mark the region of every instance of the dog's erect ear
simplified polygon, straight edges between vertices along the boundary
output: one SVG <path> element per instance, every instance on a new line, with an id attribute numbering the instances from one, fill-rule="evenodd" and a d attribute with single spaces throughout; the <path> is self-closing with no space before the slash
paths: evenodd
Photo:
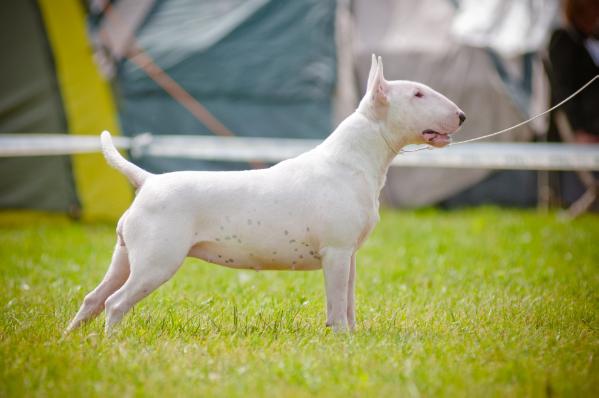
<path id="1" fill-rule="evenodd" d="M 377 69 L 378 65 L 375 54 L 374 53 L 372 54 L 371 67 L 369 73 L 367 84 L 366 91 L 367 92 L 371 91 L 372 87 L 372 82 Z"/>
<path id="2" fill-rule="evenodd" d="M 384 77 L 383 72 L 383 64 L 382 59 L 379 55 L 378 59 L 378 63 L 375 59 L 374 54 L 372 63 L 371 72 L 372 78 L 369 77 L 369 88 L 368 92 L 371 96 L 376 105 L 388 105 L 389 101 L 388 96 L 388 92 L 389 86 Z"/>

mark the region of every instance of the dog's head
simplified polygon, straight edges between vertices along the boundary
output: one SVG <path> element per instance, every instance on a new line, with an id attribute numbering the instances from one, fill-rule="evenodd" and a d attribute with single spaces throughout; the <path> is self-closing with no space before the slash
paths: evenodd
<path id="1" fill-rule="evenodd" d="M 370 114 L 370 116 L 386 124 L 388 131 L 396 138 L 406 144 L 427 144 L 437 147 L 447 146 L 451 141 L 450 135 L 457 131 L 465 119 L 465 114 L 451 101 L 444 96 L 424 84 L 408 81 L 386 81 L 383 75 L 383 66 L 381 57 L 376 58 L 373 53 L 371 67 L 369 75 L 366 94 L 360 104 L 360 109 Z"/>

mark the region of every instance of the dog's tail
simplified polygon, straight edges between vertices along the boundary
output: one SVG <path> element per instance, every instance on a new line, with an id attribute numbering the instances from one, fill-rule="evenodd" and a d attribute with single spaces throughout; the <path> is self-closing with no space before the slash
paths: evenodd
<path id="1" fill-rule="evenodd" d="M 152 174 L 144 170 L 127 160 L 118 152 L 113 143 L 110 133 L 107 131 L 103 131 L 101 135 L 101 141 L 102 151 L 105 158 L 109 165 L 116 169 L 126 176 L 134 187 L 137 189 L 141 187 L 147 178 L 152 175 Z"/>

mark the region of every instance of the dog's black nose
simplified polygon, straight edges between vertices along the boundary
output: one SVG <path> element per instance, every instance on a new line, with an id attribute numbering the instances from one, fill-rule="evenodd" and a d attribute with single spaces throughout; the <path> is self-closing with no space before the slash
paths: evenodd
<path id="1" fill-rule="evenodd" d="M 460 112 L 462 111 L 458 112 L 458 116 L 460 121 L 459 125 L 461 126 L 465 120 L 466 119 L 466 115 L 462 112 Z"/>

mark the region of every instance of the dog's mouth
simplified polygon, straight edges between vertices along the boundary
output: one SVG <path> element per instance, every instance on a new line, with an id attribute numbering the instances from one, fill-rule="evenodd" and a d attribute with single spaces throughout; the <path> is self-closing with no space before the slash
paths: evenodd
<path id="1" fill-rule="evenodd" d="M 426 144 L 436 147 L 443 147 L 449 145 L 451 142 L 451 135 L 448 133 L 443 133 L 430 129 L 425 129 L 421 134 Z"/>

